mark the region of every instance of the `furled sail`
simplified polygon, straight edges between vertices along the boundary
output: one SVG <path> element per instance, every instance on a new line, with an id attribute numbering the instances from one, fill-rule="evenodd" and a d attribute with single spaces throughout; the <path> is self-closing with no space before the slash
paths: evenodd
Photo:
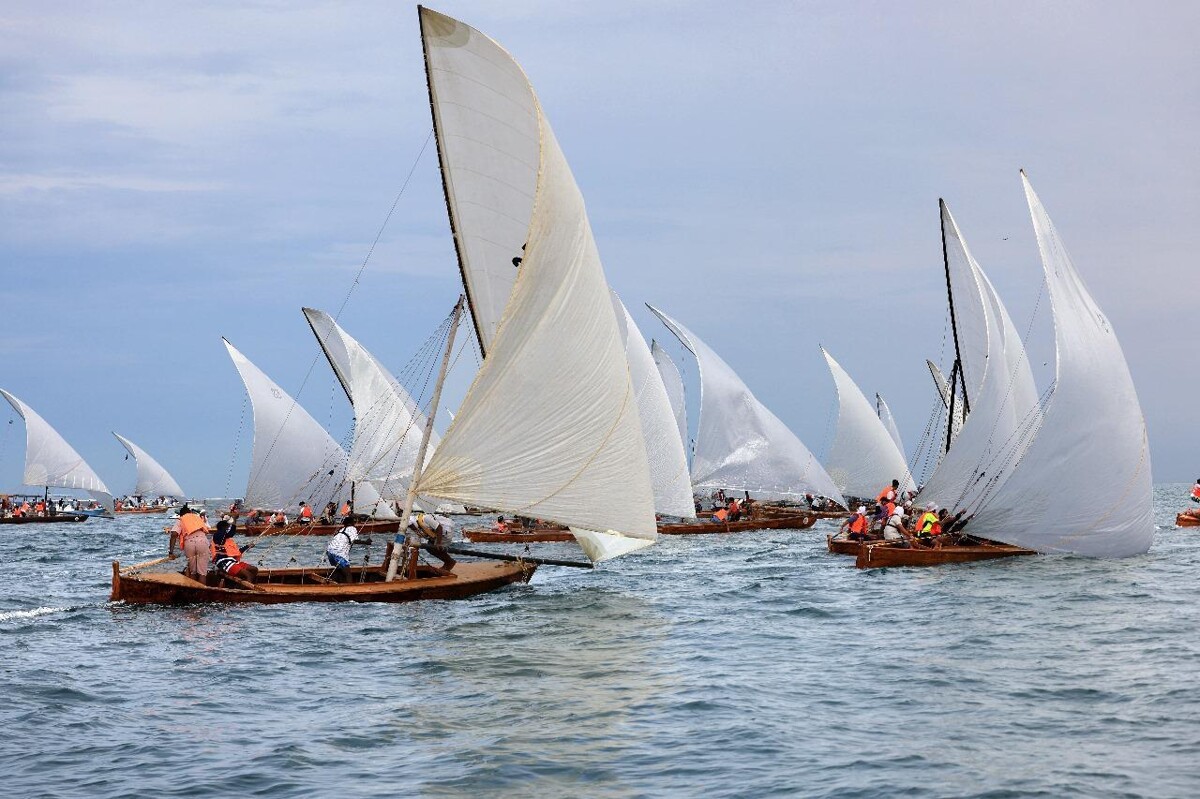
<path id="1" fill-rule="evenodd" d="M 655 509 L 658 513 L 690 519 L 695 517 L 694 502 L 683 441 L 679 436 L 677 424 L 667 392 L 650 350 L 627 309 L 614 292 L 613 297 L 618 313 L 618 322 L 625 340 L 625 350 L 642 426 L 655 501 Z"/>
<path id="2" fill-rule="evenodd" d="M 570 525 L 588 556 L 597 561 L 652 544 L 656 536 L 653 494 L 637 404 L 608 287 L 580 193 L 552 131 L 520 67 L 500 46 L 473 28 L 423 7 L 420 14 L 443 175 L 463 272 L 486 357 L 455 418 L 418 482 L 420 493 Z M 478 282 L 488 268 L 517 276 L 504 306 L 499 280 L 491 286 L 492 318 L 487 315 Z M 519 270 L 510 262 L 525 247 Z"/>
<path id="3" fill-rule="evenodd" d="M 114 432 L 113 434 L 135 460 L 137 475 L 137 482 L 132 495 L 146 497 L 154 497 L 161 496 L 182 499 L 187 496 L 177 482 L 162 465 L 142 449 L 126 438 Z"/>
<path id="4" fill-rule="evenodd" d="M 348 459 L 346 479 L 356 484 L 370 482 L 385 500 L 404 500 L 413 471 L 422 433 L 427 420 L 411 396 L 381 363 L 327 314 L 319 310 L 304 308 L 303 312 L 352 404 L 355 417 L 354 435 Z M 440 441 L 435 431 L 431 437 L 426 461 Z"/>
<path id="5" fill-rule="evenodd" d="M 845 500 L 833 480 L 797 436 L 753 395 L 737 374 L 710 348 L 693 333 L 658 309 L 648 306 L 696 358 L 700 376 L 700 413 L 692 465 L 693 488 L 708 490 L 721 489 L 752 492 L 765 498 L 797 499 L 808 493 L 826 496 L 845 506 Z"/>
<path id="6" fill-rule="evenodd" d="M 1153 540 L 1152 481 L 1145 422 L 1124 354 L 1110 324 L 1079 276 L 1054 226 L 1023 172 L 1022 177 L 1051 299 L 1056 333 L 1056 380 L 1034 439 L 995 496 L 986 501 L 969 528 L 973 533 L 1046 552 L 1068 552 L 1091 556 L 1128 556 L 1147 552 Z"/>
<path id="7" fill-rule="evenodd" d="M 656 340 L 652 340 L 651 351 L 665 388 L 686 454 L 688 450 L 688 428 L 684 387 L 681 374 L 678 368 L 667 352 Z"/>
<path id="8" fill-rule="evenodd" d="M 444 189 L 461 273 L 482 353 L 489 354 L 518 272 L 512 259 L 523 257 L 533 212 L 538 181 L 540 112 L 535 94 L 523 70 L 505 50 L 488 37 L 458 21 L 426 8 L 419 9 L 429 92 Z"/>
<path id="9" fill-rule="evenodd" d="M 839 408 L 835 437 L 826 462 L 826 470 L 843 495 L 864 498 L 874 497 L 884 486 L 890 486 L 893 479 L 899 480 L 901 491 L 912 490 L 914 486 L 903 456 L 868 400 L 841 365 L 822 346 L 821 350 L 827 362 L 837 389 Z"/>
<path id="10" fill-rule="evenodd" d="M 968 274 L 958 280 L 963 287 L 955 297 L 957 306 L 983 307 L 985 349 L 982 357 L 983 368 L 976 371 L 968 361 L 962 365 L 966 374 L 982 373 L 982 380 L 974 390 L 970 413 L 938 466 L 922 486 L 921 499 L 955 510 L 971 509 L 985 492 L 994 491 L 1005 478 L 1006 465 L 1016 461 L 1029 441 L 1027 426 L 1036 418 L 1037 392 L 1022 340 L 1007 311 L 981 267 L 971 254 L 948 207 L 942 202 L 944 244 L 951 275 Z M 967 286 L 973 292 L 967 302 Z"/>
<path id="11" fill-rule="evenodd" d="M 884 399 L 880 394 L 876 393 L 876 412 L 880 420 L 894 442 L 899 452 L 903 457 L 905 451 L 898 428 L 889 407 Z"/>
<path id="12" fill-rule="evenodd" d="M 25 422 L 27 435 L 26 456 L 23 482 L 28 486 L 57 487 L 83 490 L 111 510 L 113 506 L 111 494 L 105 484 L 71 445 L 67 443 L 57 431 L 29 406 L 9 392 L 0 388 L 0 392 Z"/>
<path id="13" fill-rule="evenodd" d="M 301 500 L 318 509 L 330 501 L 338 502 L 349 494 L 345 479 L 347 455 L 333 438 L 293 399 L 229 342 L 223 339 L 226 348 L 245 385 L 253 410 L 254 436 L 251 468 L 245 498 L 247 506 L 270 509 L 294 508 Z M 379 502 L 379 496 L 369 484 L 356 494 L 356 511 L 370 514 Z"/>

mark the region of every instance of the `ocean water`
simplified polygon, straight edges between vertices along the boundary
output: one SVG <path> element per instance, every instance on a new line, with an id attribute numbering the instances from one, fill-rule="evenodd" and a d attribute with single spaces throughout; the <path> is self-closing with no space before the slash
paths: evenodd
<path id="1" fill-rule="evenodd" d="M 1187 486 L 1158 486 L 1156 543 L 1147 556 L 1117 561 L 1041 556 L 935 569 L 858 572 L 850 560 L 824 552 L 825 521 L 812 531 L 674 539 L 594 571 L 542 568 L 532 582 L 461 602 L 162 608 L 107 603 L 113 557 L 130 563 L 162 554 L 161 518 L 93 521 L 63 529 L 0 528 L 7 540 L 0 605 L 0 795 L 16 797 L 326 796 L 529 797 L 877 797 L 1192 797 L 1200 795 L 1200 629 L 1197 574 L 1200 533 L 1174 529 L 1174 512 L 1186 504 Z"/>

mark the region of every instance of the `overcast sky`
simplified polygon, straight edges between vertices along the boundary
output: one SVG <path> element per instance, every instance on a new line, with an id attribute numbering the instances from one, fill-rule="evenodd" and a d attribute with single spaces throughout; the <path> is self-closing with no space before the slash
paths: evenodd
<path id="1" fill-rule="evenodd" d="M 1033 317 L 1042 276 L 1017 170 L 1025 167 L 1125 350 L 1149 426 L 1156 482 L 1190 480 L 1198 475 L 1196 253 L 1200 251 L 1198 3 L 1043 2 L 963 3 L 517 2 L 436 5 L 499 40 L 527 70 L 587 200 L 606 272 L 648 337 L 670 337 L 641 306 L 652 301 L 703 337 L 818 455 L 828 448 L 835 390 L 816 346 L 822 342 L 866 391 L 886 396 L 911 450 L 936 402 L 923 360 L 946 360 L 947 321 L 937 204 L 945 196 L 971 247 L 1030 340 L 1041 378 L 1052 358 L 1045 302 Z M 419 156 L 431 129 L 415 7 L 392 3 L 8 3 L 0 9 L 0 351 L 3 386 L 33 406 L 87 458 L 115 492 L 130 490 L 135 473 L 109 430 L 122 433 L 157 457 L 194 496 L 243 491 L 250 443 L 240 382 L 219 341 L 223 334 L 290 392 L 341 440 L 350 416 L 323 360 L 304 381 L 318 351 L 300 306 L 337 311 L 414 162 L 413 176 L 341 319 L 391 369 L 399 371 L 452 307 L 460 287 L 432 144 Z M 6 407 L 0 414 L 0 488 L 20 484 L 24 426 Z M 463 359 L 449 392 L 460 398 L 474 366 Z"/>

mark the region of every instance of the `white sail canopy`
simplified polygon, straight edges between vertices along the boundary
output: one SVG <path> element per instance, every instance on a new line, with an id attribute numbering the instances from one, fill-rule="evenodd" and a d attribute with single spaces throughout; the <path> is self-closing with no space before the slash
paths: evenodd
<path id="1" fill-rule="evenodd" d="M 752 492 L 766 498 L 797 499 L 808 493 L 826 496 L 844 505 L 845 500 L 832 479 L 808 449 L 792 431 L 756 398 L 736 373 L 710 348 L 693 333 L 658 309 L 648 306 L 696 358 L 700 375 L 700 414 L 692 466 L 693 488 L 709 490 L 721 489 Z"/>
<path id="2" fill-rule="evenodd" d="M 884 399 L 880 394 L 876 393 L 876 410 L 877 414 L 902 456 L 905 452 L 904 446 L 897 425 L 888 405 Z"/>
<path id="3" fill-rule="evenodd" d="M 427 420 L 411 396 L 381 363 L 327 314 L 319 310 L 304 308 L 304 313 L 353 405 L 355 418 L 354 436 L 348 460 L 346 479 L 356 484 L 367 482 L 372 484 L 385 500 L 403 500 L 412 476 L 422 433 Z M 426 462 L 440 441 L 436 432 L 432 432 Z"/>
<path id="4" fill-rule="evenodd" d="M 1153 540 L 1152 485 L 1149 452 L 1143 415 L 1125 358 L 1111 325 L 1086 288 L 1040 200 L 1021 173 L 1052 303 L 1056 334 L 1057 367 L 1054 387 L 1034 438 L 1002 487 L 987 501 L 969 527 L 973 533 L 1046 552 L 1068 552 L 1091 556 L 1128 556 L 1147 552 Z"/>
<path id="5" fill-rule="evenodd" d="M 681 374 L 677 366 L 666 351 L 656 340 L 652 340 L 651 352 L 666 391 L 679 432 L 680 439 L 683 443 L 686 455 L 688 448 L 688 428 L 684 387 Z"/>
<path id="6" fill-rule="evenodd" d="M 422 494 L 560 522 L 584 532 L 576 536 L 593 561 L 651 544 L 656 537 L 653 494 L 637 404 L 608 287 L 580 193 L 552 131 L 519 67 L 499 45 L 465 24 L 426 9 L 420 10 L 443 173 L 468 288 L 478 262 L 471 253 L 484 252 L 483 261 L 518 274 L 481 368 L 417 486 Z M 480 144 L 479 164 L 458 171 L 450 137 L 468 136 Z M 480 193 L 486 179 L 491 195 L 469 195 L 489 212 L 477 219 L 464 211 L 464 178 L 474 168 L 487 174 L 472 178 Z M 509 259 L 520 252 L 521 243 L 527 243 L 520 270 L 514 270 Z M 479 291 L 471 288 L 477 321 L 483 319 Z M 487 248 L 461 250 L 477 238 L 495 242 Z M 450 114 L 462 116 L 457 128 L 449 123 Z M 458 84 L 454 98 L 446 87 Z M 492 217 L 508 216 L 502 225 Z"/>
<path id="7" fill-rule="evenodd" d="M 55 487 L 84 490 L 111 509 L 112 505 L 111 493 L 104 483 L 73 447 L 65 441 L 57 431 L 28 405 L 7 391 L 0 388 L 0 392 L 25 422 L 27 435 L 26 454 L 23 482 L 30 486 Z"/>
<path id="8" fill-rule="evenodd" d="M 953 409 L 951 407 L 950 387 L 944 375 L 936 364 L 931 360 L 926 360 L 927 365 L 943 406 L 949 415 L 953 411 L 953 418 L 949 421 L 948 430 L 943 431 L 943 435 L 948 434 L 951 444 L 960 431 L 965 417 L 963 402 L 955 402 Z M 946 442 L 943 438 L 942 453 L 946 448 Z"/>
<path id="9" fill-rule="evenodd" d="M 822 347 L 822 351 L 835 382 L 839 403 L 839 411 L 835 435 L 826 464 L 826 470 L 843 495 L 865 498 L 874 497 L 883 487 L 890 486 L 893 479 L 900 480 L 900 491 L 910 491 L 914 486 L 903 456 L 869 401 L 839 363 Z"/>
<path id="10" fill-rule="evenodd" d="M 244 383 L 252 405 L 254 428 L 252 463 L 245 498 L 245 503 L 251 507 L 274 509 L 294 508 L 301 500 L 318 509 L 330 501 L 337 502 L 349 494 L 345 486 L 346 454 L 333 438 L 290 396 L 230 343 L 223 339 L 228 352 Z M 356 499 L 356 511 L 370 513 L 380 500 L 372 486 L 364 485 Z"/>
<path id="11" fill-rule="evenodd" d="M 944 244 L 952 275 L 966 273 L 969 277 L 958 278 L 958 284 L 972 289 L 971 301 L 964 301 L 966 288 L 955 296 L 956 306 L 983 307 L 985 348 L 982 368 L 973 371 L 969 363 L 963 365 L 966 374 L 979 373 L 984 377 L 975 392 L 970 411 L 937 468 L 922 487 L 921 498 L 955 510 L 970 508 L 984 492 L 994 491 L 1005 478 L 1005 464 L 1016 462 L 1029 438 L 1024 427 L 1036 417 L 1037 392 L 1021 337 L 986 275 L 971 254 L 948 208 L 942 203 Z"/>
<path id="12" fill-rule="evenodd" d="M 683 441 L 678 434 L 678 427 L 667 392 L 650 350 L 627 309 L 614 292 L 614 303 L 617 307 L 619 325 L 626 342 L 625 350 L 642 426 L 655 501 L 655 509 L 658 513 L 690 519 L 695 517 L 694 502 Z"/>
<path id="13" fill-rule="evenodd" d="M 419 8 L 429 90 L 444 188 L 463 281 L 483 354 L 489 353 L 518 272 L 511 259 L 523 255 L 534 207 L 539 165 L 539 111 L 536 97 L 522 68 L 496 42 L 465 24 L 427 8 Z"/>
<path id="14" fill-rule="evenodd" d="M 142 449 L 125 437 L 113 432 L 113 434 L 135 460 L 137 475 L 137 481 L 133 492 L 134 496 L 151 497 L 161 496 L 182 499 L 187 496 L 177 482 L 161 464 Z"/>

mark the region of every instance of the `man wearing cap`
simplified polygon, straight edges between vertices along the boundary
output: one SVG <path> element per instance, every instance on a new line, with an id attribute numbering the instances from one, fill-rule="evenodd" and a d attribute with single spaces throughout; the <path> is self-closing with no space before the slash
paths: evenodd
<path id="1" fill-rule="evenodd" d="M 940 534 L 940 520 L 937 511 L 937 505 L 933 501 L 926 504 L 926 510 L 921 516 L 916 526 L 916 537 L 924 543 L 930 543 L 935 535 Z"/>
<path id="2" fill-rule="evenodd" d="M 445 516 L 418 512 L 410 515 L 407 529 L 428 542 L 425 548 L 442 562 L 442 568 L 447 574 L 451 573 L 457 561 L 449 554 L 446 548 L 452 541 L 454 529 L 452 520 Z"/>

